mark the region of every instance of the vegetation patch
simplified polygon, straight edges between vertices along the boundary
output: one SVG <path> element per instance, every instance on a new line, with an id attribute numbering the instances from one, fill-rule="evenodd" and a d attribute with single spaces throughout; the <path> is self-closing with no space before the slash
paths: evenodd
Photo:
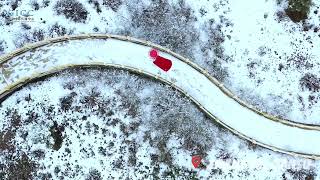
<path id="1" fill-rule="evenodd" d="M 0 55 L 4 53 L 4 52 L 7 47 L 7 45 L 5 41 L 4 40 L 0 40 Z"/>
<path id="2" fill-rule="evenodd" d="M 54 8 L 57 14 L 60 15 L 64 15 L 66 18 L 78 23 L 84 23 L 87 19 L 89 13 L 81 3 L 75 0 L 59 0 L 54 6 Z"/>
<path id="3" fill-rule="evenodd" d="M 192 9 L 186 5 L 184 1 L 179 1 L 179 3 L 173 6 L 170 5 L 167 0 L 155 0 L 148 6 L 142 8 L 142 9 L 135 7 L 128 7 L 132 15 L 132 24 L 133 30 L 138 30 L 137 34 L 138 34 L 140 38 L 149 40 L 173 50 L 188 57 L 192 57 L 192 51 L 194 42 L 198 41 L 199 33 L 195 28 L 193 24 L 196 20 L 196 18 L 193 14 Z"/>
<path id="4" fill-rule="evenodd" d="M 41 29 L 35 29 L 30 31 L 29 31 L 25 33 L 19 34 L 15 42 L 14 42 L 16 47 L 21 47 L 28 43 L 38 42 L 39 41 L 44 40 L 45 36 L 45 30 Z"/>
<path id="5" fill-rule="evenodd" d="M 123 3 L 122 0 L 103 0 L 103 5 L 104 5 L 110 8 L 114 11 L 116 12 L 122 4 Z"/>
<path id="6" fill-rule="evenodd" d="M 286 13 L 290 19 L 294 22 L 299 22 L 308 18 L 308 15 L 310 11 L 311 1 L 312 0 L 289 0 L 288 5 L 288 6 L 285 10 Z"/>
<path id="7" fill-rule="evenodd" d="M 52 148 L 57 151 L 58 150 L 61 148 L 63 140 L 62 132 L 64 131 L 64 127 L 63 126 L 59 126 L 56 121 L 54 121 L 54 125 L 50 128 L 51 135 L 54 140 L 54 143 Z"/>
<path id="8" fill-rule="evenodd" d="M 313 169 L 287 169 L 286 174 L 285 172 L 282 176 L 282 178 L 285 180 L 293 179 L 302 180 L 313 180 L 315 179 L 317 175 L 314 171 Z"/>
<path id="9" fill-rule="evenodd" d="M 67 28 L 63 26 L 58 23 L 53 24 L 50 28 L 49 26 L 48 32 L 48 34 L 50 37 L 54 37 L 68 35 L 73 34 L 73 31 L 72 30 L 68 30 Z"/>
<path id="10" fill-rule="evenodd" d="M 320 88 L 320 77 L 319 79 L 316 75 L 308 73 L 304 75 L 300 80 L 300 86 L 303 90 L 307 90 L 313 92 L 319 92 Z"/>
<path id="11" fill-rule="evenodd" d="M 13 159 L 15 160 L 13 161 L 8 164 L 7 163 L 6 178 L 4 179 L 33 179 L 34 175 L 35 171 L 36 172 L 38 165 L 37 163 L 29 159 L 29 158 L 26 154 L 22 154 L 21 157 Z"/>

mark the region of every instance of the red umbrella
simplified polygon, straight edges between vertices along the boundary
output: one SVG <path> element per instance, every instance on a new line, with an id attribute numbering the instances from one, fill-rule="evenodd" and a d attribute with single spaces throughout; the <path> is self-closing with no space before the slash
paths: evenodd
<path id="1" fill-rule="evenodd" d="M 157 51 L 154 49 L 152 50 L 151 50 L 149 54 L 151 58 L 155 59 L 154 60 L 153 63 L 157 66 L 163 70 L 167 72 L 168 71 L 171 69 L 172 65 L 172 61 L 163 57 L 159 56 Z"/>
<path id="2" fill-rule="evenodd" d="M 200 155 L 195 155 L 193 156 L 192 157 L 192 163 L 195 168 L 199 168 L 199 167 L 201 164 L 202 159 Z"/>

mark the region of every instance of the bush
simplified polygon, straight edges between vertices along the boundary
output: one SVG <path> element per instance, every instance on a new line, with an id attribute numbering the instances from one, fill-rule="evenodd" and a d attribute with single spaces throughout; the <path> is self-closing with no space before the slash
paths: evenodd
<path id="1" fill-rule="evenodd" d="M 182 1 L 175 5 L 171 6 L 167 1 L 163 0 L 154 0 L 149 6 L 141 8 L 133 7 L 129 7 L 129 11 L 131 11 L 132 17 L 132 25 L 133 29 L 138 31 L 136 34 L 141 38 L 161 45 L 173 50 L 178 53 L 190 58 L 193 58 L 192 51 L 194 43 L 198 41 L 199 33 L 195 28 L 193 23 L 197 20 L 192 14 L 192 10 Z"/>
<path id="2" fill-rule="evenodd" d="M 75 0 L 60 0 L 54 5 L 54 9 L 58 15 L 59 15 L 63 14 L 66 18 L 71 20 L 75 22 L 80 22 L 84 23 L 86 20 L 89 13 L 88 12 L 84 7 L 83 4 L 82 4 Z"/>
<path id="3" fill-rule="evenodd" d="M 33 173 L 34 175 L 37 171 L 38 164 L 34 161 L 32 161 L 24 152 L 19 158 L 15 158 L 14 161 L 7 164 L 7 168 L 6 170 L 7 174 L 6 175 L 7 177 L 3 179 L 33 179 Z"/>
<path id="4" fill-rule="evenodd" d="M 103 5 L 105 5 L 110 8 L 114 11 L 116 12 L 122 3 L 122 0 L 104 0 L 103 3 Z"/>
<path id="5" fill-rule="evenodd" d="M 15 0 L 11 1 L 11 6 L 12 10 L 14 10 L 19 6 L 19 2 L 22 0 Z"/>
<path id="6" fill-rule="evenodd" d="M 25 23 L 21 23 L 21 28 L 24 30 L 30 30 L 31 28 L 31 26 L 30 25 Z"/>
<path id="7" fill-rule="evenodd" d="M 27 43 L 31 43 L 43 40 L 45 37 L 45 31 L 42 29 L 36 29 L 34 30 L 30 32 L 30 31 L 26 33 L 18 35 L 18 36 L 15 42 L 14 42 L 16 47 L 21 47 L 25 45 Z"/>
<path id="8" fill-rule="evenodd" d="M 127 28 L 128 35 L 133 36 L 150 41 L 170 49 L 188 58 L 196 61 L 196 63 L 208 70 L 209 73 L 222 81 L 228 76 L 226 69 L 222 68 L 222 63 L 230 59 L 225 54 L 221 44 L 224 42 L 224 35 L 220 26 L 218 28 L 215 22 L 208 22 L 202 27 L 196 27 L 195 24 L 197 20 L 193 10 L 186 4 L 184 0 L 180 0 L 176 3 L 169 4 L 167 0 L 154 0 L 147 6 L 140 4 L 129 5 L 128 9 L 132 15 L 131 28 Z M 202 32 L 208 36 L 207 41 L 202 42 L 199 38 L 200 36 L 200 32 Z M 220 17 L 221 24 L 227 24 L 232 25 L 225 18 Z M 196 47 L 200 44 L 201 53 Z M 197 54 L 197 58 L 195 58 L 195 54 Z"/>
<path id="9" fill-rule="evenodd" d="M 7 47 L 7 45 L 5 41 L 4 40 L 0 40 L 0 55 L 4 53 L 4 51 Z"/>
<path id="10" fill-rule="evenodd" d="M 101 174 L 98 170 L 94 169 L 90 169 L 89 174 L 86 178 L 86 180 L 101 180 L 102 179 Z"/>
<path id="11" fill-rule="evenodd" d="M 154 96 L 149 99 L 148 98 L 148 102 L 142 102 L 142 104 L 146 104 L 150 103 L 151 107 L 148 111 L 152 112 L 148 120 L 148 125 L 151 131 L 158 132 L 158 139 L 154 141 L 162 140 L 166 140 L 174 134 L 183 140 L 182 145 L 185 149 L 194 151 L 198 154 L 205 154 L 210 148 L 214 143 L 212 137 L 211 139 L 212 132 L 210 128 L 212 124 L 195 106 L 195 105 L 177 92 L 165 86 L 163 87 L 158 87 L 153 90 L 157 96 Z M 146 120 L 149 117 L 145 117 Z M 146 114 L 148 112 L 143 112 Z M 175 105 L 179 104 L 179 106 Z"/>
<path id="12" fill-rule="evenodd" d="M 52 37 L 63 36 L 67 34 L 69 35 L 73 33 L 73 31 L 69 31 L 63 26 L 57 23 L 55 23 L 55 24 L 51 26 L 48 30 L 49 36 Z"/>
<path id="13" fill-rule="evenodd" d="M 222 44 L 225 40 L 224 35 L 222 32 L 222 25 L 212 20 L 209 20 L 204 26 L 202 31 L 206 33 L 208 36 L 208 38 L 207 42 L 201 43 L 201 50 L 203 57 L 201 60 L 203 62 L 196 62 L 199 64 L 206 69 L 207 69 L 210 74 L 211 74 L 220 81 L 222 81 L 222 82 L 228 77 L 228 73 L 226 69 L 222 67 L 223 62 L 226 62 L 230 60 L 230 56 L 229 58 L 224 52 L 224 49 L 222 45 Z M 230 22 L 225 22 L 228 23 Z"/>
<path id="14" fill-rule="evenodd" d="M 307 180 L 311 180 L 316 179 L 314 178 L 318 175 L 314 172 L 314 169 L 288 169 L 287 168 L 286 173 L 283 174 L 283 179 L 287 179 L 287 176 L 293 178 L 291 179 L 296 179 L 303 180 L 301 179 Z"/>
<path id="15" fill-rule="evenodd" d="M 319 92 L 320 88 L 320 78 L 319 78 L 313 74 L 308 73 L 304 75 L 300 80 L 300 86 L 303 90 L 307 89 L 308 91 L 315 92 Z"/>
<path id="16" fill-rule="evenodd" d="M 311 4 L 311 0 L 289 0 L 288 7 L 285 11 L 289 18 L 294 22 L 299 22 L 303 20 L 308 18 L 308 16 L 310 9 Z"/>
<path id="17" fill-rule="evenodd" d="M 8 11 L 2 11 L 0 15 L 3 20 L 4 24 L 7 25 L 8 25 L 12 24 L 11 17 Z M 1 19 L 0 24 L 1 27 L 2 23 L 1 21 L 2 21 L 2 20 Z"/>
<path id="18" fill-rule="evenodd" d="M 89 0 L 89 2 L 88 0 L 89 4 L 93 4 L 95 9 L 96 9 L 97 14 L 98 13 L 101 13 L 102 11 L 100 5 L 100 3 L 96 0 Z"/>
<path id="19" fill-rule="evenodd" d="M 30 4 L 33 10 L 39 10 L 40 8 L 40 6 L 38 2 L 36 1 L 38 0 L 34 0 L 30 2 Z"/>
<path id="20" fill-rule="evenodd" d="M 42 3 L 42 7 L 48 7 L 50 3 L 50 0 L 43 0 Z"/>

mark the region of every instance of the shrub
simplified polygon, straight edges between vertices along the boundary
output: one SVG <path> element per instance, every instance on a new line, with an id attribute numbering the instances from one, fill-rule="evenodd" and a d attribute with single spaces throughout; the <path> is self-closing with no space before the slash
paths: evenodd
<path id="1" fill-rule="evenodd" d="M 224 54 L 224 49 L 222 45 L 222 44 L 225 40 L 224 35 L 221 29 L 223 27 L 212 20 L 210 20 L 204 25 L 203 29 L 203 33 L 204 31 L 208 36 L 208 41 L 201 44 L 201 49 L 203 57 L 201 60 L 203 62 L 198 62 L 198 64 L 202 65 L 211 74 L 215 77 L 220 81 L 224 81 L 225 79 L 228 75 L 228 73 L 226 69 L 222 67 L 223 62 L 227 62 L 231 58 Z M 225 22 L 228 23 L 230 22 Z"/>
<path id="2" fill-rule="evenodd" d="M 222 62 L 230 59 L 224 54 L 224 50 L 221 45 L 224 40 L 224 36 L 221 30 L 221 25 L 218 27 L 215 22 L 210 22 L 199 28 L 195 26 L 197 19 L 192 9 L 186 4 L 184 0 L 180 0 L 176 3 L 169 4 L 167 0 L 154 0 L 148 6 L 140 5 L 131 5 L 130 3 L 128 8 L 132 15 L 131 26 L 134 28 L 127 28 L 129 36 L 133 36 L 150 41 L 170 49 L 188 58 L 193 59 L 201 66 L 207 69 L 209 73 L 216 77 L 220 80 L 224 80 L 228 75 L 226 69 L 222 68 Z M 207 41 L 203 42 L 199 40 L 200 33 L 201 31 L 208 36 Z M 227 24 L 231 25 L 225 18 L 220 17 L 221 24 Z M 195 47 L 200 44 L 201 53 Z M 195 54 L 202 56 L 195 58 Z"/>
<path id="3" fill-rule="evenodd" d="M 89 2 L 88 0 L 89 4 L 93 4 L 95 9 L 96 9 L 97 14 L 98 13 L 101 13 L 102 11 L 100 5 L 100 3 L 96 0 L 89 0 Z"/>
<path id="4" fill-rule="evenodd" d="M 98 170 L 94 169 L 91 169 L 89 172 L 89 174 L 86 178 L 86 180 L 101 180 L 102 179 L 101 174 Z"/>
<path id="5" fill-rule="evenodd" d="M 192 15 L 192 10 L 182 1 L 175 5 L 171 6 L 167 1 L 163 0 L 154 0 L 149 6 L 141 8 L 133 7 L 129 7 L 129 11 L 131 11 L 132 17 L 132 27 L 137 30 L 137 34 L 140 38 L 148 40 L 166 47 L 175 51 L 176 52 L 188 57 L 192 59 L 192 52 L 194 43 L 198 41 L 199 34 L 196 30 L 193 24 L 197 19 Z"/>
<path id="6" fill-rule="evenodd" d="M 22 29 L 27 30 L 31 29 L 31 26 L 30 25 L 25 23 L 21 23 L 21 25 Z"/>
<path id="7" fill-rule="evenodd" d="M 152 113 L 148 122 L 151 131 L 158 132 L 158 140 L 164 140 L 168 139 L 173 133 L 183 140 L 182 145 L 185 149 L 194 151 L 199 154 L 205 154 L 207 150 L 211 147 L 214 142 L 211 138 L 211 134 L 212 132 L 209 128 L 211 125 L 209 120 L 204 117 L 192 103 L 177 92 L 173 91 L 166 87 L 162 87 L 154 90 L 157 96 L 153 97 L 148 101 L 152 103 L 152 107 L 149 109 Z M 171 97 L 169 98 L 162 98 L 164 97 Z M 180 106 L 176 106 L 177 103 Z M 159 145 L 156 147 L 160 147 Z M 166 91 L 162 90 L 165 89 Z"/>
<path id="8" fill-rule="evenodd" d="M 285 11 L 289 18 L 294 22 L 299 22 L 303 20 L 308 18 L 308 16 L 310 9 L 311 4 L 311 0 L 289 0 L 288 6 L 286 10 Z"/>
<path id="9" fill-rule="evenodd" d="M 38 164 L 34 161 L 32 161 L 24 152 L 19 159 L 17 158 L 12 162 L 10 162 L 7 166 L 6 173 L 7 171 L 6 177 L 7 175 L 7 179 L 33 179 L 33 173 L 34 175 L 37 171 Z"/>
<path id="10" fill-rule="evenodd" d="M 283 174 L 283 179 L 287 179 L 286 174 L 290 176 L 291 176 L 292 179 L 297 179 L 301 180 L 299 179 L 311 180 L 316 179 L 314 178 L 318 175 L 314 172 L 314 169 L 288 169 L 287 168 L 286 173 Z"/>
<path id="11" fill-rule="evenodd" d="M 7 47 L 7 44 L 4 40 L 0 40 L 0 55 L 3 54 L 3 53 Z"/>
<path id="12" fill-rule="evenodd" d="M 103 0 L 103 5 L 105 5 L 110 8 L 114 11 L 116 12 L 121 5 L 122 4 L 122 0 Z"/>
<path id="13" fill-rule="evenodd" d="M 86 21 L 88 14 L 88 12 L 81 3 L 75 0 L 60 0 L 55 4 L 54 9 L 58 15 L 59 15 L 63 14 L 66 18 L 71 20 L 75 22 L 80 22 L 84 23 Z"/>
<path id="14" fill-rule="evenodd" d="M 27 43 L 30 43 L 40 41 L 44 39 L 45 37 L 45 31 L 42 29 L 36 29 L 34 30 L 30 32 L 30 31 L 26 33 L 18 35 L 16 41 L 14 42 L 16 47 L 21 47 Z"/>
<path id="15" fill-rule="evenodd" d="M 33 10 L 39 10 L 40 8 L 40 6 L 38 2 L 36 1 L 38 0 L 34 0 L 30 2 L 30 4 Z"/>
<path id="16" fill-rule="evenodd" d="M 43 0 L 42 3 L 43 8 L 44 7 L 48 7 L 50 3 L 50 0 Z"/>
<path id="17" fill-rule="evenodd" d="M 12 24 L 11 17 L 8 11 L 2 11 L 0 15 L 1 17 L 4 21 L 3 21 L 5 25 L 9 25 Z M 1 21 L 0 20 L 0 25 L 2 25 Z"/>
<path id="18" fill-rule="evenodd" d="M 11 6 L 12 10 L 14 10 L 19 6 L 19 2 L 22 0 L 15 0 L 11 1 Z"/>
<path id="19" fill-rule="evenodd" d="M 55 23 L 55 24 L 51 26 L 48 30 L 48 33 L 50 37 L 52 37 L 63 36 L 67 34 L 69 35 L 73 33 L 73 31 L 69 30 L 69 31 L 63 26 L 57 23 Z"/>
<path id="20" fill-rule="evenodd" d="M 313 74 L 308 73 L 304 75 L 300 80 L 300 86 L 303 90 L 307 89 L 308 91 L 315 92 L 319 92 L 320 88 L 320 78 L 319 78 Z"/>

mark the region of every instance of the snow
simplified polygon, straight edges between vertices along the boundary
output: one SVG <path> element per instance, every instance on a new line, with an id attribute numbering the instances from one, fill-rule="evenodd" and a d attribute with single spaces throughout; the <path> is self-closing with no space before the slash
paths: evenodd
<path id="1" fill-rule="evenodd" d="M 224 82 L 235 94 L 263 111 L 294 121 L 311 124 L 319 124 L 319 103 L 309 102 L 309 96 L 319 98 L 317 94 L 308 91 L 304 92 L 299 86 L 299 81 L 305 73 L 318 74 L 319 64 L 318 60 L 319 54 L 318 39 L 318 33 L 311 31 L 304 31 L 301 23 L 296 24 L 290 21 L 288 17 L 281 21 L 278 20 L 277 13 L 282 12 L 287 5 L 286 1 L 276 5 L 277 1 L 249 0 L 244 3 L 239 1 L 216 0 L 204 1 L 194 1 L 186 0 L 184 5 L 180 6 L 178 1 L 168 1 L 170 7 L 163 19 L 158 20 L 163 23 L 163 28 L 153 27 L 152 21 L 147 20 L 144 13 L 151 8 L 156 13 L 164 13 L 164 11 L 156 11 L 157 2 L 132 0 L 123 2 L 116 11 L 108 7 L 101 1 L 97 1 L 102 11 L 98 13 L 95 8 L 94 4 L 86 1 L 80 1 L 89 12 L 85 23 L 78 23 L 71 21 L 62 15 L 56 15 L 54 8 L 55 2 L 50 2 L 46 8 L 39 0 L 40 9 L 31 11 L 35 21 L 24 23 L 30 26 L 28 30 L 21 28 L 21 23 L 17 22 L 1 27 L 2 38 L 6 43 L 4 52 L 8 52 L 27 43 L 39 40 L 31 34 L 36 30 L 43 30 L 43 37 L 59 36 L 57 33 L 49 33 L 52 26 L 57 23 L 66 29 L 66 34 L 76 34 L 97 32 L 127 35 L 151 41 L 167 47 L 191 59 Z M 215 47 L 211 49 L 205 48 L 212 45 L 208 41 L 213 41 L 209 31 L 213 31 L 220 25 L 223 43 L 214 43 L 223 54 L 224 58 L 220 58 L 215 55 Z M 319 21 L 318 15 L 313 12 L 318 10 L 319 3 L 315 1 L 311 8 L 307 24 L 317 26 Z M 289 59 L 295 60 L 297 55 L 307 58 L 307 63 L 313 64 L 311 68 L 302 67 L 296 68 L 296 64 Z M 27 1 L 19 1 L 17 11 L 32 10 L 31 2 Z M 10 11 L 10 3 L 3 2 L 3 10 Z M 195 18 L 197 20 L 188 20 L 186 26 L 182 27 L 185 17 Z M 176 42 L 169 41 L 166 36 L 175 36 Z M 137 27 L 131 22 L 141 22 L 142 27 Z M 284 66 L 284 70 L 278 71 L 280 64 Z M 209 53 L 202 53 L 204 47 Z M 187 15 L 190 7 L 191 17 Z M 167 29 L 167 34 L 160 29 Z M 180 26 L 180 29 L 172 26 Z M 247 68 L 251 64 L 253 68 Z M 212 26 L 207 25 L 213 22 Z M 182 7 L 181 11 L 177 10 Z"/>
<path id="2" fill-rule="evenodd" d="M 235 73 L 230 73 L 230 85 L 233 91 L 243 97 L 242 95 L 251 94 L 258 95 L 261 99 L 261 105 L 265 104 L 270 110 L 274 106 L 280 106 L 280 115 L 285 117 L 293 121 L 318 124 L 319 110 L 319 105 L 312 106 L 310 109 L 301 110 L 301 104 L 298 99 L 299 94 L 305 94 L 310 95 L 310 93 L 302 92 L 298 87 L 300 78 L 307 72 L 315 74 L 319 74 L 319 57 L 320 47 L 314 44 L 319 44 L 318 34 L 311 32 L 304 32 L 300 30 L 302 25 L 294 23 L 288 20 L 280 24 L 275 17 L 277 12 L 284 9 L 275 3 L 276 1 L 249 0 L 245 3 L 238 1 L 230 1 L 229 4 L 232 10 L 227 16 L 234 24 L 232 28 L 231 39 L 225 41 L 224 46 L 227 54 L 233 57 L 234 62 L 226 65 L 229 71 Z M 288 64 L 287 60 L 292 54 L 300 53 L 308 58 L 307 61 L 314 66 L 310 69 L 301 70 L 294 67 L 289 67 L 284 71 L 278 71 L 279 64 Z M 252 80 L 248 75 L 248 63 L 255 62 L 255 72 L 256 77 Z M 266 55 L 261 56 L 258 53 L 260 48 L 267 49 Z M 306 39 L 307 35 L 313 41 L 310 44 Z M 261 80 L 258 85 L 254 81 Z M 250 96 L 245 100 L 251 101 Z M 281 97 L 276 99 L 274 97 Z"/>
<path id="3" fill-rule="evenodd" d="M 181 26 L 179 18 L 184 19 L 186 15 L 174 10 L 179 1 L 169 1 L 170 7 L 164 21 L 163 28 L 149 27 L 134 27 L 131 22 L 144 21 L 142 13 L 147 9 L 154 6 L 158 2 L 125 0 L 116 12 L 109 7 L 102 6 L 102 13 L 97 13 L 93 5 L 84 1 L 80 1 L 89 12 L 88 17 L 85 23 L 76 23 L 67 19 L 62 15 L 57 16 L 53 8 L 55 2 L 51 2 L 48 7 L 41 7 L 38 11 L 33 11 L 35 22 L 27 22 L 31 29 L 26 31 L 18 21 L 5 26 L 5 20 L 0 17 L 0 54 L 7 53 L 27 43 L 42 40 L 32 37 L 32 31 L 39 29 L 44 29 L 44 37 L 58 36 L 49 32 L 51 27 L 56 23 L 66 28 L 67 34 L 75 34 L 96 32 L 93 28 L 98 28 L 97 32 L 127 35 L 144 39 L 163 45 L 187 57 L 217 77 L 221 77 L 224 72 L 220 67 L 227 71 L 228 76 L 221 79 L 236 95 L 263 111 L 297 122 L 313 124 L 319 124 L 319 93 L 306 90 L 301 87 L 300 80 L 307 73 L 319 75 L 319 34 L 312 29 L 308 31 L 302 31 L 304 24 L 291 22 L 288 17 L 280 21 L 276 15 L 278 11 L 283 11 L 286 6 L 285 0 L 279 5 L 276 1 L 248 0 L 246 2 L 217 0 L 203 1 L 186 0 L 184 8 L 191 7 L 191 18 L 195 16 L 196 20 L 189 20 L 187 25 L 180 29 L 172 26 Z M 172 81 L 202 102 L 207 107 L 211 106 L 211 112 L 232 127 L 255 139 L 284 149 L 307 153 L 320 153 L 316 148 L 312 148 L 312 142 L 316 144 L 318 132 L 308 130 L 308 135 L 304 134 L 307 130 L 291 128 L 271 122 L 251 114 L 247 114 L 232 101 L 226 101 L 223 95 L 210 99 L 204 96 L 218 89 L 209 86 L 195 87 L 189 83 L 198 83 L 198 77 L 193 77 L 187 80 L 173 78 L 178 77 L 186 77 L 193 75 L 175 69 L 168 75 L 163 74 L 154 67 L 148 67 L 149 71 L 157 74 L 166 79 Z M 89 41 L 85 44 L 74 42 L 59 47 L 53 46 L 43 47 L 44 52 L 24 53 L 25 57 L 15 61 L 23 64 L 11 64 L 10 66 L 24 67 L 15 72 L 11 72 L 6 68 L 1 68 L 0 85 L 1 90 L 9 83 L 22 78 L 25 75 L 31 75 L 26 67 L 35 66 L 37 71 L 47 71 L 48 60 L 52 65 L 84 62 L 97 63 L 123 63 L 132 59 L 127 65 L 137 67 L 134 63 L 136 59 L 121 54 L 117 52 L 111 53 L 118 58 L 108 59 L 103 53 L 96 55 L 94 50 L 98 48 L 111 48 L 102 41 Z M 213 44 L 223 48 L 224 58 L 216 58 L 214 48 L 206 48 L 210 45 L 210 28 L 217 28 L 220 24 L 224 40 L 222 44 Z M 307 22 L 315 26 L 319 25 L 319 16 L 313 11 L 318 10 L 319 2 L 315 1 L 311 9 Z M 50 98 L 57 103 L 59 98 L 67 94 L 62 89 L 52 89 L 51 92 L 57 92 L 56 96 L 47 96 L 50 91 L 44 91 L 41 98 Z M 17 10 L 30 10 L 30 1 L 19 1 Z M 147 60 L 138 67 L 144 70 L 146 64 L 152 64 L 145 53 L 143 59 Z M 154 90 L 147 89 L 141 94 L 140 98 L 150 96 Z M 166 37 L 175 36 L 178 31 L 182 35 L 174 38 L 175 42 L 167 41 Z M 130 50 L 137 48 L 128 46 L 129 53 L 138 55 L 140 51 Z M 297 56 L 303 56 L 303 65 L 296 64 Z M 10 10 L 10 4 L 6 4 L 1 1 L 4 5 L 0 10 Z M 4 128 L 7 121 L 3 120 L 0 124 L 0 128 Z M 218 65 L 212 65 L 212 59 L 218 59 Z M 119 43 L 116 50 L 128 45 Z M 1 50 L 1 40 L 4 40 L 4 51 Z M 6 103 L 6 107 L 13 107 L 15 104 Z M 68 45 L 77 47 L 64 50 Z M 223 101 L 228 102 L 228 106 L 222 106 Z M 163 33 L 161 29 L 166 29 L 170 33 Z M 33 61 L 42 58 L 44 62 Z M 208 25 L 210 20 L 213 20 L 213 25 Z M 202 53 L 204 46 L 208 52 Z M 52 84 L 52 88 L 58 88 L 56 84 Z M 279 71 L 280 65 L 284 65 L 283 69 Z M 77 60 L 73 57 L 84 57 Z M 313 67 L 307 67 L 309 62 Z M 62 62 L 62 58 L 69 61 Z M 25 114 L 22 108 L 20 113 Z M 194 40 L 191 36 L 198 37 Z M 64 57 L 67 52 L 69 57 Z M 150 110 L 150 105 L 145 109 Z M 231 108 L 234 113 L 229 113 Z M 240 122 L 238 117 L 243 117 Z M 174 15 L 178 13 L 178 19 Z M 141 50 L 144 54 L 147 50 Z M 88 57 L 93 58 L 89 62 Z M 204 91 L 198 91 L 200 87 Z M 170 55 L 166 57 L 173 59 Z M 101 5 L 103 1 L 98 1 Z M 202 10 L 207 13 L 202 14 Z M 189 72 L 188 67 L 184 67 Z M 306 143 L 304 139 L 309 139 Z"/>
<path id="4" fill-rule="evenodd" d="M 30 153 L 29 157 L 37 161 L 42 169 L 37 172 L 40 180 L 40 173 L 50 173 L 56 179 L 62 176 L 66 179 L 82 178 L 87 176 L 90 170 L 96 170 L 101 173 L 101 177 L 106 179 L 111 178 L 130 177 L 134 179 L 153 177 L 150 173 L 155 173 L 158 164 L 160 171 L 157 177 L 168 178 L 164 173 L 170 171 L 174 173 L 178 169 L 183 170 L 174 177 L 188 178 L 195 173 L 195 177 L 207 179 L 232 179 L 236 177 L 245 179 L 268 178 L 276 179 L 289 169 L 307 169 L 313 172 L 318 165 L 317 161 L 295 158 L 263 149 L 250 149 L 246 142 L 233 135 L 228 131 L 220 130 L 186 98 L 173 89 L 144 77 L 117 70 L 75 70 L 64 72 L 26 86 L 9 97 L 2 103 L 1 118 L 5 117 L 6 108 L 16 109 L 23 118 L 23 126 L 19 127 L 14 140 L 18 153 L 31 152 L 42 150 L 45 154 L 44 158 L 38 159 Z M 54 99 L 48 98 L 46 104 L 38 105 L 44 101 L 37 96 L 53 95 L 49 90 L 53 84 L 57 88 L 65 88 L 68 92 L 67 97 L 74 92 L 78 95 L 73 101 L 72 108 L 81 107 L 82 112 L 72 111 L 59 111 L 60 103 L 57 105 Z M 111 117 L 96 114 L 95 109 L 87 106 L 82 100 L 90 95 L 92 88 L 101 95 L 97 102 L 112 100 L 105 109 L 115 111 Z M 51 146 L 54 142 L 50 135 L 50 129 L 53 120 L 65 127 L 63 134 L 64 139 L 61 147 L 58 151 L 52 150 Z M 191 156 L 199 151 L 199 147 L 207 150 L 204 157 L 209 163 L 206 169 L 200 170 L 193 168 L 191 161 Z M 172 157 L 174 168 L 167 162 L 154 162 L 150 156 L 154 154 L 159 155 L 163 153 L 159 144 L 153 143 L 165 140 L 165 148 Z M 138 166 L 130 166 L 128 162 L 129 156 L 128 148 L 133 146 L 125 142 L 136 142 L 137 148 L 135 156 Z M 123 103 L 132 102 L 138 106 L 138 116 L 127 116 L 128 110 L 121 108 Z M 121 128 L 122 122 L 126 127 L 134 122 L 140 122 L 140 126 L 126 137 Z M 25 113 L 29 111 L 37 112 L 39 116 L 35 122 L 27 123 L 29 116 Z M 123 155 L 124 167 L 117 168 L 114 164 Z M 189 150 L 184 145 L 190 141 L 199 143 L 198 148 L 195 144 Z M 109 118 L 114 119 L 119 118 L 121 124 L 106 125 L 110 122 Z M 157 104 L 162 104 L 164 108 L 171 109 L 167 113 L 163 113 L 163 109 L 156 109 Z M 171 123 L 177 126 L 169 125 L 174 133 L 166 132 L 166 123 Z M 107 156 L 100 153 L 99 147 L 108 147 L 106 150 Z M 22 100 L 29 94 L 32 100 L 25 106 L 26 101 Z M 47 109 L 53 105 L 55 107 L 51 113 L 53 117 L 47 114 Z M 19 135 L 29 132 L 25 140 Z M 148 130 L 151 134 L 149 140 L 145 140 Z M 225 154 L 229 154 L 229 158 L 221 159 Z M 60 168 L 60 172 L 55 173 L 55 168 Z M 110 149 L 109 144 L 111 142 L 115 144 Z M 83 120 L 82 116 L 88 116 L 87 120 Z M 20 99 L 20 103 L 10 106 L 16 102 Z M 96 132 L 94 124 L 98 126 L 98 131 Z M 2 161 L 2 163 L 8 162 L 9 158 Z M 67 89 L 74 86 L 71 92 Z M 50 139 L 49 146 L 46 140 Z M 4 153 L 0 156 L 7 157 Z M 139 99 L 135 103 L 135 98 Z"/>
<path id="5" fill-rule="evenodd" d="M 28 63 L 24 54 L 14 58 L 5 64 L 6 70 L 13 72 L 7 77 L 7 81 L 12 83 L 6 86 L 18 83 L 25 78 L 30 78 L 35 74 L 49 72 L 57 68 L 73 65 L 115 64 L 143 71 L 153 76 L 158 76 L 163 79 L 172 83 L 189 95 L 198 103 L 202 105 L 209 113 L 220 120 L 224 124 L 233 129 L 236 133 L 240 133 L 261 143 L 270 147 L 275 147 L 283 151 L 291 151 L 304 154 L 309 154 L 320 155 L 320 148 L 314 148 L 319 140 L 319 131 L 292 127 L 284 124 L 273 121 L 254 112 L 244 107 L 222 92 L 215 84 L 194 68 L 182 61 L 164 52 L 160 52 L 160 55 L 173 61 L 173 68 L 167 73 L 163 71 L 152 63 L 152 59 L 149 56 L 150 47 L 114 39 L 106 40 L 76 40 L 68 42 L 54 44 L 39 48 L 34 52 L 28 54 L 29 58 L 31 57 L 33 63 Z M 43 54 L 45 49 L 45 57 L 50 57 L 49 62 L 37 54 Z M 9 65 L 14 63 L 14 67 Z M 31 65 L 36 63 L 36 67 Z"/>

